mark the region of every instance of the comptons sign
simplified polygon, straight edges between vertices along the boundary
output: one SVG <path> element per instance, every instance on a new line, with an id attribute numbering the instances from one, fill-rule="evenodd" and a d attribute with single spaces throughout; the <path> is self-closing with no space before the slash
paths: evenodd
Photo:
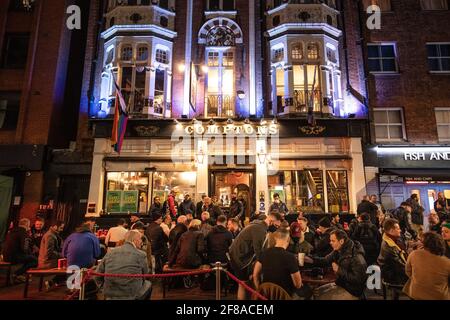
<path id="1" fill-rule="evenodd" d="M 450 159 L 450 152 L 433 152 L 429 153 L 421 152 L 403 152 L 405 161 L 449 161 Z"/>
<path id="2" fill-rule="evenodd" d="M 279 131 L 277 124 L 273 124 L 254 126 L 250 124 L 237 125 L 233 124 L 227 124 L 222 126 L 214 124 L 212 125 L 195 124 L 193 125 L 189 125 L 184 128 L 186 134 L 191 135 L 221 135 L 219 134 L 228 135 L 264 135 L 262 136 L 271 135 L 277 135 Z"/>

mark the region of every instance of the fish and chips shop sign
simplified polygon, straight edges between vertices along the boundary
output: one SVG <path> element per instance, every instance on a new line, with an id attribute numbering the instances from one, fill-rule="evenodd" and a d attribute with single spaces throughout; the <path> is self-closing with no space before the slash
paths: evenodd
<path id="1" fill-rule="evenodd" d="M 436 148 L 430 147 L 429 148 L 423 147 L 408 147 L 404 148 L 398 147 L 397 148 L 391 147 L 382 148 L 378 146 L 377 150 L 377 154 L 380 166 L 387 168 L 450 168 L 450 148 L 434 147 Z"/>

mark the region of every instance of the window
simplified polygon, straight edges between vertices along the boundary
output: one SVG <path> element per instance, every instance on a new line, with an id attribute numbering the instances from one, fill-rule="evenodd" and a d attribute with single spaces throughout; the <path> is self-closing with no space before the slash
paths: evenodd
<path id="1" fill-rule="evenodd" d="M 161 49 L 157 49 L 156 52 L 156 61 L 160 63 L 167 64 L 169 63 L 169 60 L 168 51 Z"/>
<path id="2" fill-rule="evenodd" d="M 313 60 L 317 60 L 319 57 L 319 48 L 317 44 L 315 43 L 309 43 L 307 49 L 307 58 Z"/>
<path id="3" fill-rule="evenodd" d="M 233 11 L 234 9 L 234 0 L 209 0 L 209 5 L 208 7 L 210 11 Z"/>
<path id="4" fill-rule="evenodd" d="M 161 69 L 157 69 L 155 75 L 155 84 L 154 105 L 154 111 L 159 114 L 164 115 L 165 105 L 164 106 L 165 98 L 165 88 L 166 80 L 165 74 L 166 74 L 165 70 Z"/>
<path id="5" fill-rule="evenodd" d="M 305 212 L 325 212 L 324 194 L 323 171 L 319 170 L 300 170 L 298 171 L 280 171 L 277 175 L 268 176 L 269 194 L 270 201 L 273 201 L 273 194 L 278 193 L 289 209 L 296 210 L 301 210 Z"/>
<path id="6" fill-rule="evenodd" d="M 405 139 L 404 127 L 402 110 L 393 108 L 385 109 L 381 109 L 377 108 L 374 112 L 374 116 L 376 139 L 378 141 L 401 141 Z"/>
<path id="7" fill-rule="evenodd" d="M 273 62 L 279 62 L 284 61 L 284 50 L 283 48 L 273 49 Z"/>
<path id="8" fill-rule="evenodd" d="M 430 71 L 441 72 L 450 72 L 450 43 L 446 43 L 444 44 L 427 44 L 428 60 Z"/>
<path id="9" fill-rule="evenodd" d="M 394 44 L 368 44 L 368 56 L 369 72 L 378 72 L 393 73 L 397 72 L 396 52 Z"/>
<path id="10" fill-rule="evenodd" d="M 331 170 L 326 172 L 327 185 L 327 189 L 328 211 L 331 213 L 338 213 L 349 212 L 348 190 L 348 186 L 347 171 L 343 170 Z"/>
<path id="11" fill-rule="evenodd" d="M 318 65 L 293 65 L 294 83 L 294 105 L 298 113 L 299 112 L 308 112 L 308 107 L 312 107 L 314 111 L 320 111 L 321 102 L 320 77 L 320 69 Z"/>
<path id="12" fill-rule="evenodd" d="M 392 10 L 391 5 L 391 0 L 364 0 L 363 5 L 364 3 L 364 10 L 367 11 L 367 8 L 372 5 L 376 5 L 376 6 L 380 7 L 381 11 L 384 12 L 388 12 Z"/>
<path id="13" fill-rule="evenodd" d="M 19 113 L 20 101 L 20 92 L 0 92 L 0 129 L 15 129 L 17 125 Z"/>
<path id="14" fill-rule="evenodd" d="M 4 48 L 2 58 L 2 68 L 20 69 L 24 69 L 26 65 L 27 61 L 29 40 L 29 34 L 22 34 L 6 33 L 4 43 Z"/>
<path id="15" fill-rule="evenodd" d="M 326 49 L 327 57 L 328 61 L 335 63 L 337 63 L 336 50 L 335 50 L 331 48 L 327 47 Z"/>
<path id="16" fill-rule="evenodd" d="M 292 48 L 291 55 L 293 60 L 299 60 L 303 59 L 303 47 L 302 43 L 295 43 Z"/>
<path id="17" fill-rule="evenodd" d="M 137 56 L 137 60 L 140 61 L 144 61 L 148 59 L 148 47 L 144 46 L 140 46 L 139 48 L 138 46 Z"/>
<path id="18" fill-rule="evenodd" d="M 437 126 L 438 136 L 440 142 L 449 142 L 450 140 L 450 108 L 436 108 L 435 111 L 436 122 Z"/>
<path id="19" fill-rule="evenodd" d="M 229 50 L 225 51 L 219 50 L 221 51 L 212 51 L 208 52 L 207 57 L 208 72 L 207 77 L 207 116 L 228 116 L 226 117 L 234 116 L 235 103 L 234 82 L 235 84 L 234 73 L 234 52 Z"/>
<path id="20" fill-rule="evenodd" d="M 448 5 L 447 0 L 420 0 L 420 2 L 422 10 L 446 10 L 448 9 Z"/>
<path id="21" fill-rule="evenodd" d="M 123 61 L 130 61 L 132 60 L 133 50 L 131 46 L 124 46 L 123 48 L 122 46 L 121 59 Z"/>

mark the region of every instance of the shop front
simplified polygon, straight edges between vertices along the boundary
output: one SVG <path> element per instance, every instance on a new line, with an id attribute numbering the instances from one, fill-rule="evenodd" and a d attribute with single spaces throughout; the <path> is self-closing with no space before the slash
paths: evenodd
<path id="1" fill-rule="evenodd" d="M 355 213 L 357 204 L 355 199 L 366 192 L 363 176 L 364 172 L 362 156 L 361 137 L 356 134 L 359 130 L 354 130 L 355 136 L 348 135 L 349 129 L 347 122 L 341 130 L 335 125 L 324 123 L 320 130 L 303 132 L 304 120 L 254 121 L 193 122 L 161 121 L 152 123 L 148 120 L 143 124 L 131 120 L 121 154 L 117 154 L 112 150 L 108 136 L 108 122 L 98 122 L 95 127 L 96 138 L 89 199 L 88 214 L 96 216 L 125 215 L 136 212 L 145 215 L 149 210 L 156 195 L 164 202 L 172 189 L 176 193 L 177 201 L 181 202 L 185 194 L 189 193 L 194 202 L 200 201 L 202 195 L 209 195 L 226 213 L 229 209 L 232 193 L 236 193 L 238 197 L 244 204 L 246 217 L 255 211 L 268 212 L 275 193 L 279 194 L 291 212 L 301 211 L 309 213 Z M 353 125 L 364 125 L 355 121 Z"/>
<path id="2" fill-rule="evenodd" d="M 437 146 L 420 146 L 415 147 L 395 146 L 378 146 L 367 149 L 366 169 L 366 175 L 368 178 L 368 188 L 371 193 L 378 194 L 383 204 L 386 209 L 392 209 L 397 207 L 412 194 L 418 194 L 421 204 L 425 209 L 428 214 L 434 207 L 434 203 L 437 199 L 439 191 L 443 193 L 446 199 L 450 199 L 450 148 Z"/>

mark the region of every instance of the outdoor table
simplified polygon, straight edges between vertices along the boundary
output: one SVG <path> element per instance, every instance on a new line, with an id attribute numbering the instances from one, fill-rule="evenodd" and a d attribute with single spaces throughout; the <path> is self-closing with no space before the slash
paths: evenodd
<path id="1" fill-rule="evenodd" d="M 307 284 L 314 288 L 317 287 L 335 282 L 336 280 L 336 276 L 334 272 L 328 272 L 323 275 L 324 276 L 320 278 L 316 276 L 312 276 L 308 271 L 302 271 L 301 274 L 303 284 Z"/>
<path id="2" fill-rule="evenodd" d="M 6 269 L 6 281 L 5 285 L 6 287 L 10 285 L 11 274 L 12 266 L 13 266 L 12 263 L 1 261 L 0 262 L 0 268 L 2 269 Z"/>
<path id="3" fill-rule="evenodd" d="M 57 269 L 59 268 L 55 268 L 51 269 L 31 269 L 26 272 L 26 278 L 24 290 L 24 295 L 23 293 L 24 298 L 27 298 L 28 294 L 28 290 L 31 276 L 34 275 L 39 277 L 39 292 L 42 292 L 43 283 L 44 281 L 44 277 L 49 276 L 63 275 L 67 275 L 67 269 L 65 268 Z"/>

